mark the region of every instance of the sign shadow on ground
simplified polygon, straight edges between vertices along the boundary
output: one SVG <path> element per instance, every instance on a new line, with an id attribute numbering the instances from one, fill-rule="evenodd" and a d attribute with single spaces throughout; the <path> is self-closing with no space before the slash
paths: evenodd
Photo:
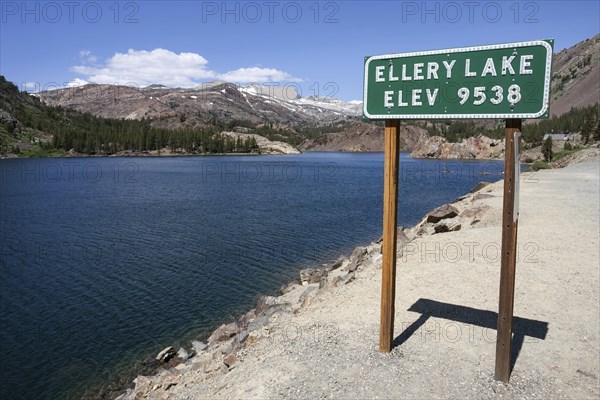
<path id="1" fill-rule="evenodd" d="M 495 330 L 497 326 L 498 314 L 492 311 L 477 309 L 465 306 L 440 302 L 433 300 L 420 298 L 407 310 L 418 313 L 422 315 L 394 339 L 393 346 L 395 347 L 399 346 L 405 342 L 425 324 L 430 317 L 445 319 L 467 324 Z M 513 368 L 524 344 L 525 336 L 534 338 L 544 340 L 548 331 L 548 323 L 541 321 L 518 317 L 513 317 L 513 344 L 511 362 L 511 372 Z"/>

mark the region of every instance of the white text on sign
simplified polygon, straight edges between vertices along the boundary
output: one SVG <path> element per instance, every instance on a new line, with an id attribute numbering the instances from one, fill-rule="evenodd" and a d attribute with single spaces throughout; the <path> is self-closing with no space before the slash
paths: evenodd
<path id="1" fill-rule="evenodd" d="M 517 58 L 515 55 L 507 56 L 497 59 L 489 57 L 480 70 L 474 70 L 471 64 L 471 58 L 464 59 L 464 65 L 458 67 L 456 59 L 440 62 L 414 63 L 411 69 L 409 64 L 395 65 L 391 63 L 375 67 L 375 82 L 379 83 L 419 81 L 429 80 L 452 79 L 453 73 L 457 74 L 464 71 L 464 78 L 489 77 L 519 75 L 532 75 L 533 71 L 531 65 L 534 55 L 526 54 Z M 409 91 L 399 90 L 392 90 L 384 91 L 383 106 L 389 109 L 396 107 L 405 107 L 434 106 L 438 97 L 439 89 L 426 88 L 428 89 L 415 88 Z M 485 103 L 488 98 L 490 103 L 497 105 L 506 100 L 512 107 L 521 100 L 521 89 L 516 83 L 504 88 L 496 84 L 489 89 L 484 86 L 473 87 L 473 104 L 477 106 Z M 470 89 L 462 86 L 457 93 L 461 106 L 469 100 L 471 93 Z"/>

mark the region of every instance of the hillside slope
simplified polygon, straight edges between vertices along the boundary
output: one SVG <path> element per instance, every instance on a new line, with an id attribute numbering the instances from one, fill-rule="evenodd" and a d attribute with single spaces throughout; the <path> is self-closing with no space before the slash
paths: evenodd
<path id="1" fill-rule="evenodd" d="M 600 34 L 591 37 L 555 54 L 553 62 L 553 71 L 551 104 L 550 108 L 552 116 L 560 115 L 568 111 L 573 107 L 584 107 L 600 102 Z"/>
<path id="2" fill-rule="evenodd" d="M 359 151 L 384 151 L 384 130 L 382 124 L 368 123 L 357 121 L 340 132 L 328 133 L 323 135 L 315 139 L 310 139 L 301 144 L 299 148 L 306 151 L 344 151 L 348 152 Z M 402 150 L 407 151 L 413 150 L 419 141 L 428 137 L 427 131 L 423 128 L 414 125 L 402 124 L 400 132 L 400 142 Z"/>
<path id="3" fill-rule="evenodd" d="M 16 151 L 21 148 L 30 147 L 32 142 L 48 141 L 51 137 L 48 127 L 55 125 L 61 118 L 59 113 L 52 109 L 47 107 L 38 99 L 26 93 L 19 91 L 18 87 L 11 82 L 7 81 L 4 76 L 0 76 L 0 154 L 4 154 L 11 150 Z"/>
<path id="4" fill-rule="evenodd" d="M 291 127 L 313 125 L 341 120 L 349 116 L 358 116 L 360 112 L 359 105 L 349 104 L 333 98 L 302 97 L 291 87 L 286 88 L 258 86 L 238 86 L 231 83 L 216 82 L 204 84 L 194 89 L 167 88 L 154 85 L 144 88 L 125 86 L 103 85 L 89 84 L 84 86 L 41 92 L 38 96 L 47 104 L 66 107 L 104 117 L 114 118 L 137 119 L 145 118 L 155 120 L 154 126 L 169 128 L 215 126 L 216 121 L 229 121 L 234 120 L 249 121 L 255 124 L 263 123 Z"/>

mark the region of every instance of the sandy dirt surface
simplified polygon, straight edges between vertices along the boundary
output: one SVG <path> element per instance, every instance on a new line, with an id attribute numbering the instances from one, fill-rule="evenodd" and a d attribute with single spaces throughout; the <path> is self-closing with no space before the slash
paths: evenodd
<path id="1" fill-rule="evenodd" d="M 510 384 L 506 385 L 494 380 L 496 326 L 499 286 L 502 194 L 502 182 L 490 185 L 456 203 L 458 210 L 478 210 L 477 220 L 461 218 L 461 229 L 453 232 L 415 236 L 416 228 L 406 231 L 410 242 L 404 244 L 398 254 L 395 327 L 396 345 L 390 354 L 378 353 L 381 270 L 380 245 L 371 244 L 356 271 L 350 275 L 347 270 L 352 258 L 328 275 L 328 284 L 298 285 L 275 302 L 288 304 L 272 314 L 266 325 L 250 333 L 244 344 L 225 365 L 215 354 L 226 354 L 231 348 L 231 342 L 214 343 L 186 363 L 154 377 L 138 377 L 136 391 L 129 391 L 123 398 L 201 399 L 216 398 L 239 399 L 329 398 L 340 399 L 461 398 L 558 398 L 599 399 L 600 392 L 600 160 L 592 151 L 584 160 L 563 169 L 539 171 L 522 177 L 521 186 L 513 348 L 516 356 Z"/>

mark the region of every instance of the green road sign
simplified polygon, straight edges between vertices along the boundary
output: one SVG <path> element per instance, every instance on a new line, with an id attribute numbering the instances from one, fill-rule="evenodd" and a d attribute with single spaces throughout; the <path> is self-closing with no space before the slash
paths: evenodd
<path id="1" fill-rule="evenodd" d="M 546 40 L 419 52 L 373 56 L 365 58 L 363 114 L 365 119 L 450 119 L 473 118 L 489 119 L 496 118 L 548 118 L 553 40 Z"/>

